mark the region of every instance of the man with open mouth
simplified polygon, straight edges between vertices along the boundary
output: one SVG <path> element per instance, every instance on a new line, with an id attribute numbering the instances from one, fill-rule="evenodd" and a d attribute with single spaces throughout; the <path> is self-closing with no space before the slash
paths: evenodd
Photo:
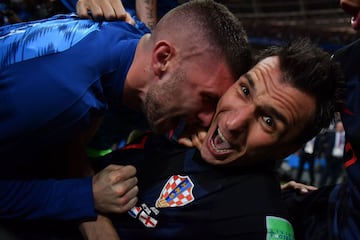
<path id="1" fill-rule="evenodd" d="M 121 239 L 268 239 L 295 239 L 292 227 L 287 217 L 287 210 L 280 198 L 280 184 L 274 170 L 275 162 L 282 159 L 299 148 L 323 129 L 328 127 L 335 114 L 335 110 L 341 99 L 341 88 L 342 76 L 338 64 L 330 58 L 329 54 L 313 46 L 308 40 L 300 39 L 288 45 L 266 49 L 259 57 L 260 61 L 249 71 L 238 79 L 220 99 L 209 130 L 203 141 L 196 145 L 200 150 L 169 142 L 165 137 L 149 133 L 129 145 L 106 156 L 99 163 L 98 169 L 111 166 L 132 164 L 136 167 L 139 187 L 138 204 L 126 214 L 109 216 Z"/>

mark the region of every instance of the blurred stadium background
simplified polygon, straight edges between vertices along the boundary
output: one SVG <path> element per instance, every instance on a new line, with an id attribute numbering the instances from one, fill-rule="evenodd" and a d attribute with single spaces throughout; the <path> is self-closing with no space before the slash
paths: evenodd
<path id="1" fill-rule="evenodd" d="M 332 52 L 359 37 L 359 33 L 353 30 L 350 25 L 350 17 L 343 12 L 339 5 L 339 0 L 216 0 L 227 6 L 235 15 L 241 19 L 248 33 L 250 41 L 257 49 L 272 44 L 280 44 L 284 41 L 295 38 L 299 36 L 307 36 L 326 50 Z M 11 11 L 15 12 L 21 20 L 30 20 L 45 17 L 57 10 L 56 0 L 0 0 L 0 25 L 4 25 L 9 19 L 9 13 L 11 18 Z M 178 1 L 183 2 L 184 0 Z"/>
<path id="2" fill-rule="evenodd" d="M 259 47 L 271 44 L 281 44 L 281 42 L 301 36 L 305 36 L 310 38 L 326 50 L 332 53 L 343 45 L 351 42 L 359 37 L 359 33 L 352 29 L 350 23 L 350 17 L 346 15 L 339 5 L 339 0 L 224 0 L 223 3 L 242 20 L 252 43 Z"/>

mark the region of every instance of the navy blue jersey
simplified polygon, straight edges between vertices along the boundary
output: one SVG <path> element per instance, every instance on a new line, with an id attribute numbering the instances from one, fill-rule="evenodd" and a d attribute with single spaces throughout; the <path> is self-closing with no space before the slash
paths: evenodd
<path id="1" fill-rule="evenodd" d="M 90 127 L 92 119 L 101 116 L 109 108 L 119 108 L 121 100 L 124 82 L 139 40 L 144 32 L 122 21 L 104 22 L 94 22 L 90 20 L 80 20 L 76 16 L 59 15 L 52 18 L 33 22 L 10 25 L 0 28 L 0 165 L 0 219 L 40 219 L 47 218 L 67 220 L 72 219 L 79 219 L 96 216 L 93 203 L 91 178 L 81 179 L 56 180 L 66 164 L 66 151 L 63 146 L 71 146 L 73 137 Z"/>
<path id="2" fill-rule="evenodd" d="M 359 66 L 360 62 L 360 39 L 359 39 L 335 53 L 335 59 L 340 62 L 343 71 L 345 76 L 346 86 L 346 97 L 344 107 L 341 112 L 341 116 L 344 126 L 346 134 L 346 140 L 344 162 L 348 178 L 346 183 L 336 186 L 330 196 L 330 205 L 332 214 L 332 223 L 331 227 L 333 234 L 333 239 L 358 239 L 360 235 L 360 148 L 360 70 Z"/>
<path id="3" fill-rule="evenodd" d="M 293 239 L 292 227 L 286 219 L 286 212 L 280 199 L 280 185 L 275 175 L 270 170 L 242 169 L 235 167 L 222 167 L 209 165 L 201 159 L 200 154 L 197 150 L 188 148 L 172 143 L 165 137 L 150 134 L 137 143 L 130 145 L 107 156 L 102 163 L 133 164 L 137 169 L 139 192 L 139 200 L 136 206 L 130 210 L 128 214 L 110 216 L 117 230 L 121 239 L 248 239 Z"/>
<path id="4" fill-rule="evenodd" d="M 359 66 L 360 60 L 360 39 L 353 43 L 337 51 L 334 56 L 334 59 L 340 62 L 345 77 L 346 91 L 346 96 L 344 104 L 341 110 L 341 119 L 344 125 L 346 135 L 346 141 L 344 159 L 344 165 L 347 174 L 347 178 L 345 182 L 339 184 L 322 187 L 314 191 L 307 195 L 299 195 L 293 190 L 283 192 L 283 196 L 288 204 L 292 222 L 295 230 L 296 239 L 313 240 L 320 240 L 327 239 L 338 240 L 342 239 L 351 240 L 359 240 L 360 232 L 360 164 L 359 159 L 360 155 L 360 70 Z"/>

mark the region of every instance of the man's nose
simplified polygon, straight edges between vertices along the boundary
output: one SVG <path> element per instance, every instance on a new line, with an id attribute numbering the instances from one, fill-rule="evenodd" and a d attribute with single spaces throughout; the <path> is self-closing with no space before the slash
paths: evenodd
<path id="1" fill-rule="evenodd" d="M 248 127 L 248 126 L 253 120 L 255 116 L 255 108 L 251 105 L 248 105 L 240 107 L 238 109 L 230 111 L 228 115 L 227 116 L 225 123 L 226 128 L 230 131 L 237 131 L 241 132 L 245 131 Z"/>

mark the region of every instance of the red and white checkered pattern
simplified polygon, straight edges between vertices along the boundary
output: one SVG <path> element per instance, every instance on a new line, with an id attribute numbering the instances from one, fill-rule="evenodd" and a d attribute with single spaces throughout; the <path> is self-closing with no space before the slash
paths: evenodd
<path id="1" fill-rule="evenodd" d="M 167 201 L 166 202 L 168 203 L 169 207 L 176 207 L 185 205 L 193 201 L 194 199 L 192 192 L 194 185 L 189 177 L 187 176 L 173 175 L 168 181 L 165 185 L 158 201 L 162 199 Z"/>

